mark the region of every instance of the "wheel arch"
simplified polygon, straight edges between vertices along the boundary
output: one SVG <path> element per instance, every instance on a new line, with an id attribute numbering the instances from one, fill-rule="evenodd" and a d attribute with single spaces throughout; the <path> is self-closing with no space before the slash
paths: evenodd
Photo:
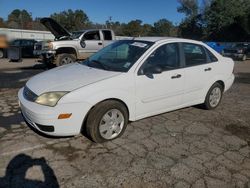
<path id="1" fill-rule="evenodd" d="M 130 121 L 130 111 L 128 105 L 122 100 L 118 98 L 106 98 L 108 99 L 104 99 L 98 102 L 90 108 L 84 118 L 82 123 L 81 132 L 85 131 L 86 127 L 86 122 L 89 115 L 93 108 L 99 104 L 106 101 L 115 101 L 119 102 L 124 105 L 127 110 L 128 116 Z"/>
<path id="2" fill-rule="evenodd" d="M 73 47 L 60 47 L 56 49 L 56 53 L 57 55 L 60 54 L 66 53 L 75 55 L 77 59 L 77 52 L 75 48 Z"/>
<path id="3" fill-rule="evenodd" d="M 225 89 L 225 84 L 222 80 L 218 80 L 214 83 L 219 83 L 222 87 L 223 89 L 223 93 Z M 213 82 L 212 86 L 214 84 Z"/>

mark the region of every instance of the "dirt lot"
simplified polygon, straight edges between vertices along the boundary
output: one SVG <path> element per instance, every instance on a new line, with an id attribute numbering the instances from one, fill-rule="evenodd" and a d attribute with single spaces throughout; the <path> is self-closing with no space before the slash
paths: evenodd
<path id="1" fill-rule="evenodd" d="M 129 125 L 124 135 L 116 140 L 102 144 L 94 144 L 82 135 L 68 138 L 46 138 L 37 134 L 28 127 L 21 117 L 17 99 L 17 90 L 23 86 L 29 77 L 45 70 L 43 66 L 32 59 L 25 59 L 23 63 L 9 63 L 5 60 L 0 60 L 0 187 L 112 187 L 166 187 L 223 188 L 240 187 L 245 188 L 250 187 L 250 61 L 244 62 L 236 62 L 236 80 L 231 90 L 226 93 L 220 106 L 215 111 L 208 111 L 193 107 L 187 108 L 134 122 Z"/>

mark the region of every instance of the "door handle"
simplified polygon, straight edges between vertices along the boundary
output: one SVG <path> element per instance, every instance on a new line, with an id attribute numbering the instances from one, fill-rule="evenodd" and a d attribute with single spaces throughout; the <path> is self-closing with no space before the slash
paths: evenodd
<path id="1" fill-rule="evenodd" d="M 104 43 L 100 42 L 99 41 L 98 45 L 102 45 Z"/>
<path id="2" fill-rule="evenodd" d="M 211 71 L 213 69 L 209 67 L 209 68 L 204 69 L 205 73 L 207 71 Z"/>
<path id="3" fill-rule="evenodd" d="M 171 79 L 176 79 L 181 77 L 181 75 L 179 74 L 176 75 L 171 77 Z"/>

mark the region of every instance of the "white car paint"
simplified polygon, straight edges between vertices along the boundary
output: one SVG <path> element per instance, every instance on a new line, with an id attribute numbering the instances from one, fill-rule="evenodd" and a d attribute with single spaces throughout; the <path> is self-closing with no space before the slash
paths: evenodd
<path id="1" fill-rule="evenodd" d="M 97 104 L 102 101 L 110 99 L 116 99 L 121 101 L 127 106 L 129 113 L 129 120 L 133 121 L 154 115 L 189 106 L 203 103 L 206 95 L 209 89 L 215 82 L 220 81 L 224 83 L 224 91 L 228 90 L 233 83 L 234 79 L 233 71 L 234 63 L 231 59 L 223 57 L 204 43 L 191 40 L 172 38 L 148 37 L 141 38 L 135 40 L 150 41 L 155 42 L 137 61 L 127 73 L 112 72 L 88 67 L 77 63 L 56 68 L 37 75 L 32 78 L 27 82 L 26 86 L 37 95 L 47 92 L 56 91 L 69 91 L 69 93 L 63 96 L 54 107 L 45 106 L 26 100 L 23 95 L 23 88 L 19 91 L 18 96 L 23 115 L 28 122 L 34 127 L 45 134 L 62 136 L 79 134 L 83 123 L 90 109 Z M 185 67 L 173 70 L 163 72 L 160 74 L 154 75 L 153 79 L 146 76 L 137 74 L 140 67 L 153 51 L 162 45 L 175 42 L 184 42 L 202 45 L 212 52 L 214 56 L 218 59 L 218 62 L 190 67 Z M 45 125 L 54 125 L 55 132 L 45 132 L 38 129 L 37 124 Z M 69 119 L 58 119 L 57 116 L 62 113 L 73 113 Z M 180 74 L 183 76 L 179 79 L 171 79 L 171 77 Z M 211 68 L 213 71 L 205 72 L 205 68 Z"/>

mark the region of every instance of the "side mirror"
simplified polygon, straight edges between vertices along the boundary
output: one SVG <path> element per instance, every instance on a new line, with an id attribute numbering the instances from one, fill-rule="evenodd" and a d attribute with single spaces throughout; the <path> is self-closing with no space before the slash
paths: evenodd
<path id="1" fill-rule="evenodd" d="M 86 47 L 86 44 L 84 39 L 83 38 L 80 42 L 81 47 L 84 48 Z"/>
<path id="2" fill-rule="evenodd" d="M 155 74 L 160 74 L 164 71 L 163 70 L 159 65 L 154 65 L 156 66 L 150 66 L 146 68 L 143 69 L 143 73 L 146 75 Z"/>

